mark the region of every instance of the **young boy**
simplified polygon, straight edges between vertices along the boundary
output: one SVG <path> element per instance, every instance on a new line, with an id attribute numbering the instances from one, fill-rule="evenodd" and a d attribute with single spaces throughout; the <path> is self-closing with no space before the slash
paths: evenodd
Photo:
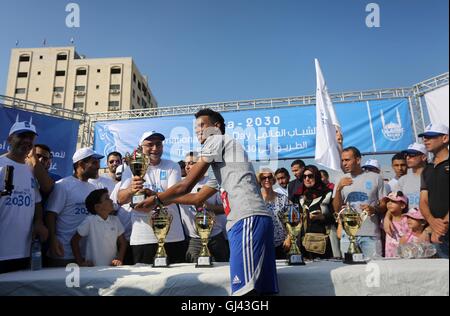
<path id="1" fill-rule="evenodd" d="M 109 196 L 107 189 L 99 189 L 91 192 L 87 197 L 85 202 L 87 210 L 93 215 L 87 217 L 77 229 L 77 233 L 72 237 L 71 242 L 72 250 L 78 265 L 83 266 L 119 266 L 123 264 L 127 243 L 124 236 L 124 229 L 121 223 L 117 217 L 110 215 L 114 210 L 113 203 Z M 79 243 L 82 237 L 87 237 L 87 244 L 86 259 L 81 256 Z M 118 243 L 119 249 L 116 248 Z"/>

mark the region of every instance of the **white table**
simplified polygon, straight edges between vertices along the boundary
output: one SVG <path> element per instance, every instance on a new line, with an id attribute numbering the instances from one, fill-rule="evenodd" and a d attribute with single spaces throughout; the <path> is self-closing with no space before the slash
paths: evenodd
<path id="1" fill-rule="evenodd" d="M 66 279 L 73 283 L 73 270 L 67 271 L 63 268 L 34 271 L 22 271 L 5 274 L 0 274 L 0 295 L 95 295 L 136 295 L 223 296 L 230 295 L 229 268 L 227 264 L 216 263 L 210 268 L 195 268 L 193 264 L 175 264 L 168 268 L 156 268 L 146 265 L 115 267 L 96 267 L 80 269 L 79 287 L 67 287 Z M 322 295 L 326 296 L 345 295 L 449 295 L 449 261 L 442 259 L 414 259 L 412 260 L 388 260 L 372 261 L 365 265 L 345 265 L 341 262 L 325 261 L 310 262 L 305 266 L 288 266 L 282 261 L 277 262 L 280 295 Z"/>

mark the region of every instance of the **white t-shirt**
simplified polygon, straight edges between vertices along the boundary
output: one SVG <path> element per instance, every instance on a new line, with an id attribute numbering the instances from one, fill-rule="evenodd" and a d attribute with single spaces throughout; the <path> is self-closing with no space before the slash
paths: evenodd
<path id="1" fill-rule="evenodd" d="M 57 259 L 74 259 L 70 242 L 77 228 L 90 213 L 87 210 L 85 204 L 85 199 L 92 191 L 97 189 L 93 184 L 79 180 L 79 179 L 73 176 L 69 176 L 56 182 L 53 190 L 49 197 L 47 204 L 47 210 L 57 214 L 56 227 L 56 235 L 59 241 L 63 244 L 64 250 L 64 256 L 61 258 L 57 257 Z M 81 247 L 82 255 L 84 255 L 85 245 L 85 240 L 82 240 Z"/>
<path id="2" fill-rule="evenodd" d="M 162 159 L 159 165 L 155 166 L 150 165 L 144 177 L 144 188 L 147 188 L 155 192 L 163 192 L 181 180 L 181 171 L 178 164 L 168 160 Z M 149 223 L 149 217 L 150 213 L 146 213 L 132 210 L 131 214 L 132 220 L 132 231 L 130 241 L 130 245 L 135 245 L 152 244 L 157 243 L 157 239 Z M 166 238 L 166 242 L 177 242 L 185 239 L 180 216 L 180 212 L 176 204 L 172 204 L 167 207 L 169 212 L 173 217 L 169 232 Z M 122 175 L 122 177 L 126 176 L 126 179 L 122 178 L 123 182 L 120 189 L 127 189 L 131 184 L 131 173 L 125 171 L 130 168 L 126 168 Z"/>
<path id="3" fill-rule="evenodd" d="M 125 231 L 124 233 L 125 239 L 129 241 L 131 236 L 132 227 L 131 216 L 131 210 L 132 210 L 129 203 L 122 205 L 118 205 L 118 207 L 116 215 L 119 219 L 123 226 Z M 122 184 L 122 182 L 117 182 L 114 189 L 110 195 L 111 200 L 115 203 L 117 204 L 117 199 L 118 193 Z"/>
<path id="4" fill-rule="evenodd" d="M 88 182 L 92 184 L 98 189 L 106 188 L 110 194 L 112 193 L 115 187 L 116 183 L 115 181 L 108 176 L 108 177 L 99 176 L 98 178 L 94 179 L 88 179 Z"/>
<path id="5" fill-rule="evenodd" d="M 7 164 L 14 167 L 13 176 L 13 181 L 14 189 L 11 196 L 6 196 L 0 197 L 0 261 L 30 257 L 31 235 L 31 231 L 35 210 L 35 204 L 41 202 L 41 197 L 31 169 L 28 165 L 15 162 L 3 155 L 0 159 L 0 191 L 4 190 L 4 181 Z"/>
<path id="6" fill-rule="evenodd" d="M 85 259 L 93 262 L 94 266 L 110 266 L 113 259 L 117 258 L 118 251 L 117 242 L 118 237 L 124 233 L 124 229 L 121 223 L 117 217 L 111 215 L 105 220 L 97 215 L 88 215 L 77 229 L 78 234 L 83 237 L 87 237 L 86 255 Z"/>
<path id="7" fill-rule="evenodd" d="M 182 221 L 187 233 L 188 233 L 190 238 L 200 238 L 197 232 L 195 224 L 195 216 L 197 212 L 195 207 L 191 205 L 180 205 L 180 209 Z M 210 237 L 214 237 L 223 231 L 222 225 L 223 221 L 217 217 L 221 215 L 215 215 L 216 222 L 213 226 Z M 217 192 L 206 201 L 206 203 L 214 205 L 222 205 L 219 192 Z M 208 177 L 204 177 L 193 187 L 192 193 L 197 193 L 200 188 L 208 181 Z"/>

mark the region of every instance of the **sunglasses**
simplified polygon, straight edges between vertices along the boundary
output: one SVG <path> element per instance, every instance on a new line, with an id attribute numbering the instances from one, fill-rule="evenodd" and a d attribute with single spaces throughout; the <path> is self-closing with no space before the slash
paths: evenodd
<path id="1" fill-rule="evenodd" d="M 417 157 L 423 155 L 422 153 L 407 153 L 406 156 L 409 157 Z"/>
<path id="2" fill-rule="evenodd" d="M 111 160 L 110 159 L 109 164 L 114 164 L 115 163 L 119 164 L 122 162 L 119 160 Z"/>
<path id="3" fill-rule="evenodd" d="M 273 176 L 262 176 L 261 179 L 261 181 L 270 180 L 274 179 L 273 178 Z"/>
<path id="4" fill-rule="evenodd" d="M 314 179 L 314 175 L 312 174 L 304 174 L 303 177 L 304 179 L 308 178 L 306 179 Z"/>

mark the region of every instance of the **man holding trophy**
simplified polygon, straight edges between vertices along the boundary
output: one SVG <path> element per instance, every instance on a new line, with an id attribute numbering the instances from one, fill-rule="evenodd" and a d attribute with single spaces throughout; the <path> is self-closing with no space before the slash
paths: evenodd
<path id="1" fill-rule="evenodd" d="M 143 133 L 140 140 L 138 149 L 129 156 L 127 162 L 133 175 L 126 171 L 122 174 L 122 184 L 118 194 L 118 204 L 132 203 L 137 204 L 156 192 L 163 192 L 181 180 L 181 174 L 179 165 L 169 160 L 162 159 L 164 135 L 153 131 Z M 167 212 L 172 218 L 169 229 L 165 232 L 166 227 L 160 222 L 165 210 L 158 209 L 158 214 L 151 214 L 134 209 L 132 211 L 132 231 L 130 239 L 134 263 L 140 263 L 153 264 L 157 251 L 161 255 L 160 242 L 164 241 L 167 252 L 167 259 L 157 259 L 162 266 L 166 266 L 170 263 L 183 262 L 186 248 L 185 243 L 185 238 L 177 205 L 171 204 L 167 206 Z M 159 221 L 150 221 L 157 217 Z"/>
<path id="2" fill-rule="evenodd" d="M 216 179 L 209 180 L 196 195 L 203 201 L 216 193 L 220 186 L 227 192 L 230 211 L 227 215 L 227 229 L 230 248 L 230 272 L 231 288 L 233 295 L 258 294 L 273 294 L 278 292 L 278 283 L 276 269 L 273 236 L 274 229 L 271 215 L 266 209 L 252 164 L 242 146 L 239 142 L 225 134 L 225 123 L 221 114 L 210 109 L 203 109 L 196 113 L 196 133 L 199 141 L 202 145 L 200 158 L 185 179 L 164 192 L 148 198 L 137 206 L 136 209 L 148 212 L 157 204 L 169 205 L 179 197 L 189 194 L 195 185 L 204 175 L 211 166 Z M 188 204 L 200 204 L 196 202 Z"/>
<path id="3" fill-rule="evenodd" d="M 347 214 L 349 215 L 341 219 L 344 229 L 341 240 L 341 253 L 351 253 L 351 249 L 358 249 L 350 241 L 348 234 L 350 232 L 354 233 L 356 227 L 356 243 L 360 248 L 364 257 L 358 256 L 353 256 L 358 261 L 382 255 L 382 250 L 380 228 L 380 216 L 384 214 L 386 210 L 380 206 L 380 201 L 386 194 L 383 179 L 379 174 L 371 172 L 363 172 L 361 165 L 361 155 L 359 150 L 354 147 L 347 147 L 341 152 L 342 168 L 345 173 L 336 186 L 333 193 L 333 207 L 334 211 L 339 213 L 342 207 L 349 203 L 351 208 L 347 208 L 343 215 Z M 354 217 L 353 211 L 356 211 L 360 216 L 360 220 L 356 221 Z"/>

